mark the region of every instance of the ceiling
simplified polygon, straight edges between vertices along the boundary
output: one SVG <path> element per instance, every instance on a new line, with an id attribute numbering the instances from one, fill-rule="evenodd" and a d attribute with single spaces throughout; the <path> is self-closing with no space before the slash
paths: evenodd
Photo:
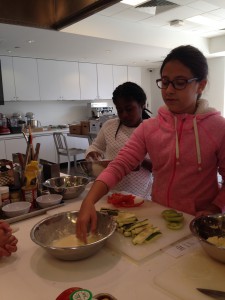
<path id="1" fill-rule="evenodd" d="M 5 24 L 0 24 L 0 55 L 5 55 L 40 58 L 66 60 L 136 66 L 142 66 L 150 68 L 158 67 L 165 56 L 172 48 L 182 44 L 191 44 L 202 50 L 207 57 L 225 56 L 225 0 L 206 0 L 202 1 L 186 0 L 170 0 L 170 5 L 152 7 L 148 7 L 141 10 L 123 3 L 117 3 L 65 28 L 60 31 Z M 203 21 L 207 20 L 206 25 L 197 24 L 195 20 L 188 19 L 197 16 L 201 16 Z M 170 21 L 179 19 L 183 26 L 171 26 Z M 160 0 L 150 0 L 153 1 L 157 2 Z"/>

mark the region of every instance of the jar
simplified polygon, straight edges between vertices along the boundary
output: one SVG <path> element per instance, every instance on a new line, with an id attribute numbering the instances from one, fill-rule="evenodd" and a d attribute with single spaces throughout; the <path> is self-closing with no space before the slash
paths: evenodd
<path id="1" fill-rule="evenodd" d="M 31 185 L 29 186 L 23 186 L 21 190 L 22 190 L 22 193 L 23 201 L 26 201 L 31 203 L 31 206 L 32 208 L 36 206 L 37 190 L 37 185 Z"/>
<path id="2" fill-rule="evenodd" d="M 0 188 L 0 192 L 1 196 L 2 206 L 3 206 L 10 203 L 9 192 L 9 187 L 7 186 L 1 186 Z"/>
<path id="3" fill-rule="evenodd" d="M 21 191 L 19 187 L 14 186 L 10 186 L 9 190 L 10 200 L 11 203 L 20 201 L 21 199 Z"/>

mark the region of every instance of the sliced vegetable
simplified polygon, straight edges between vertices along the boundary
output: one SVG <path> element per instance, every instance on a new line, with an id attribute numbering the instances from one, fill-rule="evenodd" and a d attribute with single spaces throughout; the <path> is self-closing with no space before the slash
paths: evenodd
<path id="1" fill-rule="evenodd" d="M 177 223 L 179 222 L 169 222 L 168 224 L 167 222 L 167 226 L 169 229 L 176 230 L 181 229 L 183 226 L 184 225 L 183 222 Z"/>
<path id="2" fill-rule="evenodd" d="M 131 194 L 114 193 L 110 196 L 108 196 L 108 203 L 112 204 L 119 207 L 127 207 L 127 208 L 131 207 L 135 207 L 139 206 L 144 203 L 144 200 L 140 200 L 135 202 L 135 196 Z"/>
<path id="3" fill-rule="evenodd" d="M 180 213 L 173 209 L 166 209 L 168 210 L 164 210 L 161 214 L 163 217 L 167 222 L 167 227 L 170 229 L 177 230 L 182 228 L 184 224 L 184 220 L 183 213 Z"/>
<path id="4" fill-rule="evenodd" d="M 159 229 L 156 227 L 150 226 L 148 227 L 142 231 L 136 236 L 134 237 L 132 241 L 134 245 L 139 244 L 141 244 L 152 236 L 152 234 L 157 233 L 155 232 L 159 232 Z"/>

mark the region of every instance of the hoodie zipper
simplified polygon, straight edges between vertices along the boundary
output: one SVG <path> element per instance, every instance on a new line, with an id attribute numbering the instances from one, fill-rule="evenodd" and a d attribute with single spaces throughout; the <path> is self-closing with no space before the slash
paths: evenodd
<path id="1" fill-rule="evenodd" d="M 169 208 L 171 203 L 170 194 L 171 190 L 175 175 L 176 171 L 176 165 L 179 164 L 179 160 L 177 160 L 176 153 L 176 149 L 175 151 L 175 155 L 174 159 L 173 170 L 171 178 L 169 184 L 167 192 L 167 205 Z M 178 143 L 180 143 L 181 136 L 183 129 L 184 121 L 185 123 L 185 119 L 184 117 L 181 121 L 181 122 L 178 132 Z M 175 128 L 176 132 L 177 134 L 177 128 Z"/>

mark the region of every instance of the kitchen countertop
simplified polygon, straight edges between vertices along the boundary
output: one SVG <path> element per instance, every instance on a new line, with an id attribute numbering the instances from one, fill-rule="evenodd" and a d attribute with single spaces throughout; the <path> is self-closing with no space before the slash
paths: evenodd
<path id="1" fill-rule="evenodd" d="M 185 238 L 154 253 L 141 261 L 137 261 L 122 253 L 111 249 L 107 244 L 97 253 L 93 256 L 81 261 L 61 261 L 49 255 L 41 248 L 30 240 L 30 230 L 35 224 L 44 218 L 63 211 L 78 210 L 82 200 L 90 187 L 90 183 L 80 197 L 72 200 L 66 200 L 64 206 L 47 211 L 46 214 L 12 224 L 12 227 L 16 230 L 15 234 L 18 239 L 18 251 L 8 258 L 2 258 L 0 262 L 1 274 L 1 300 L 10 300 L 14 299 L 21 300 L 27 299 L 38 300 L 55 300 L 60 293 L 70 287 L 77 286 L 91 290 L 94 294 L 105 292 L 112 294 L 119 300 L 142 300 L 146 299 L 165 300 L 177 299 L 186 300 L 180 294 L 176 294 L 176 286 L 179 282 L 180 275 L 183 271 L 183 265 L 191 265 L 191 261 L 198 264 L 199 258 L 202 258 L 206 269 L 208 261 L 210 267 L 218 271 L 218 276 L 224 279 L 225 273 L 222 275 L 224 265 L 213 261 L 212 259 L 206 256 L 199 244 L 191 235 L 186 236 Z M 205 283 L 199 282 L 199 277 L 196 271 L 202 273 L 202 268 L 199 264 L 199 270 L 196 269 L 192 280 L 198 279 L 195 286 L 195 281 L 190 283 L 190 276 L 184 277 L 182 288 L 182 293 L 192 299 L 208 299 L 207 297 L 199 294 L 194 287 L 200 287 L 199 285 Z M 106 201 L 103 197 L 96 205 L 97 209 L 106 205 Z M 169 287 L 163 283 L 168 280 L 170 283 Z M 174 272 L 173 267 L 175 269 L 176 278 L 172 278 Z"/>

